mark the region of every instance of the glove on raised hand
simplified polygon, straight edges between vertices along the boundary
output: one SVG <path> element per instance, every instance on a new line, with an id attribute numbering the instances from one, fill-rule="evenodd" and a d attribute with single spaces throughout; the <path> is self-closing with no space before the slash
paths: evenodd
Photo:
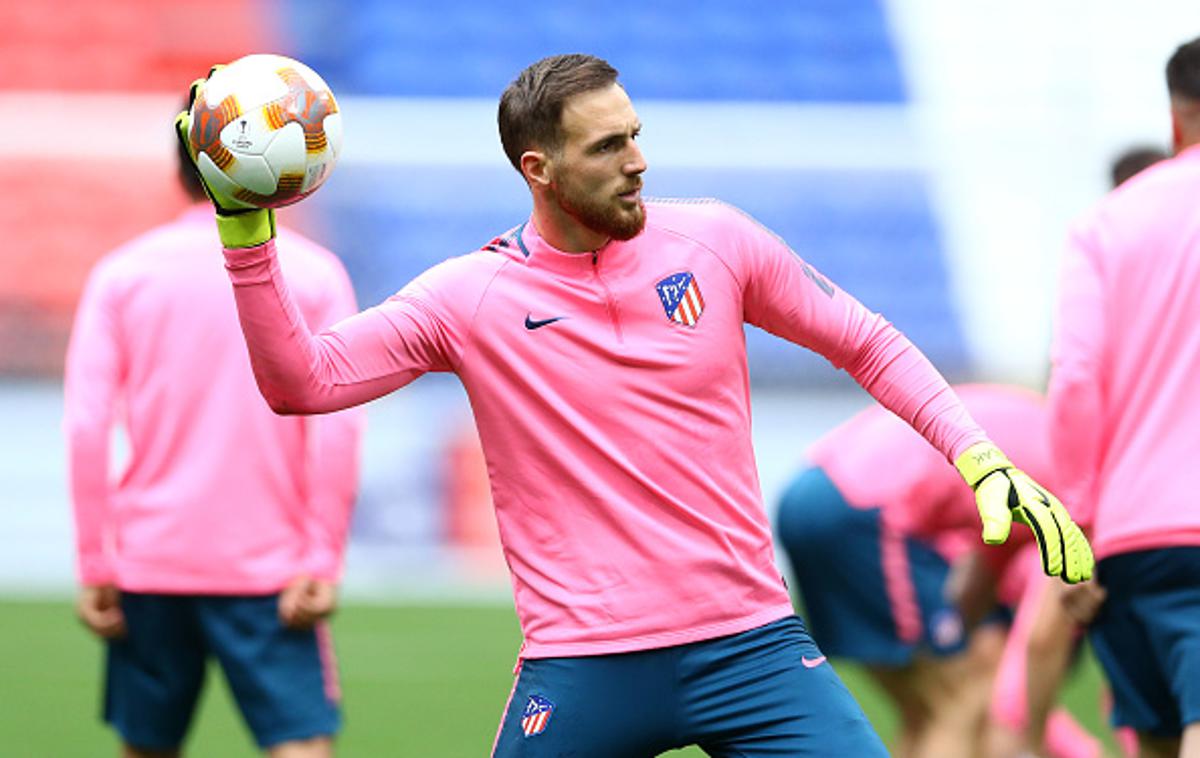
<path id="1" fill-rule="evenodd" d="M 275 236 L 275 219 L 273 210 L 260 208 L 240 200 L 210 184 L 196 165 L 197 155 L 193 148 L 193 143 L 205 144 L 220 139 L 215 130 L 219 128 L 220 120 L 215 117 L 220 105 L 209 105 L 202 96 L 207 77 L 192 82 L 189 92 L 187 109 L 176 116 L 174 124 L 176 134 L 186 154 L 192 159 L 195 170 L 205 191 L 215 208 L 219 236 L 225 248 L 252 247 L 263 243 Z M 209 72 L 209 77 L 221 67 L 216 65 Z M 213 130 L 213 134 L 204 134 L 205 130 Z"/>

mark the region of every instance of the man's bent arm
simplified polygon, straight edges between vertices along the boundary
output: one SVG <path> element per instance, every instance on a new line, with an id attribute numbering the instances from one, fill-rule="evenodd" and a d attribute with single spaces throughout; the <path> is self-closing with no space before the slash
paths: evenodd
<path id="1" fill-rule="evenodd" d="M 366 419 L 364 409 L 356 408 L 306 419 L 307 489 L 307 516 L 304 521 L 308 544 L 304 566 L 309 577 L 337 583 L 343 569 L 346 540 L 358 485 L 361 443 Z M 340 263 L 332 280 L 322 293 L 323 297 L 308 318 L 308 323 L 318 326 L 328 326 L 354 314 L 357 308 L 351 283 Z"/>
<path id="2" fill-rule="evenodd" d="M 745 216 L 722 227 L 732 238 L 730 248 L 737 253 L 736 268 L 743 279 L 746 321 L 825 356 L 836 368 L 844 369 L 884 407 L 903 419 L 951 461 L 971 445 L 987 438 L 940 373 L 904 335 L 832 282 L 788 248 L 777 235 Z"/>
<path id="3" fill-rule="evenodd" d="M 285 414 L 322 413 L 351 407 L 390 393 L 430 370 L 445 370 L 445 362 L 434 347 L 437 326 L 421 308 L 412 303 L 394 300 L 351 316 L 318 335 L 312 335 L 283 278 L 276 256 L 274 239 L 256 247 L 225 249 L 226 266 L 232 283 L 240 320 L 259 390 L 275 412 Z"/>
<path id="4" fill-rule="evenodd" d="M 893 326 L 880 316 L 861 321 L 863 331 L 859 340 L 851 343 L 856 346 L 843 368 L 883 406 L 907 422 L 950 461 L 954 461 L 968 446 L 988 439 L 951 387 L 923 353 Z"/>
<path id="5" fill-rule="evenodd" d="M 112 270 L 101 263 L 90 277 L 76 313 L 66 360 L 64 390 L 64 429 L 66 438 L 70 488 L 76 532 L 77 569 L 80 582 L 87 586 L 99 586 L 115 581 L 114 569 L 104 547 L 104 538 L 109 519 L 109 444 L 121 370 L 111 282 Z"/>

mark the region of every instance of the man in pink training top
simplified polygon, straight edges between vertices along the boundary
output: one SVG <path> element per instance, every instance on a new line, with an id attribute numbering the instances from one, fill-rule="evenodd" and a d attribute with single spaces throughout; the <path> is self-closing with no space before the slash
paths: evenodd
<path id="1" fill-rule="evenodd" d="M 1166 66 L 1176 155 L 1149 168 L 1114 190 L 1073 226 L 1064 255 L 1050 386 L 1051 432 L 1067 499 L 1090 523 L 1100 563 L 1098 578 L 1108 595 L 1088 635 L 1115 693 L 1112 723 L 1137 730 L 1141 755 L 1200 757 L 1200 511 L 1190 476 L 1200 428 L 1200 107 L 1200 38 L 1179 47 Z"/>
<path id="2" fill-rule="evenodd" d="M 357 482 L 361 410 L 310 418 L 281 418 L 272 413 L 256 389 L 226 275 L 211 253 L 218 241 L 206 203 L 139 237 L 102 258 L 90 275 L 75 317 L 65 374 L 65 420 L 80 583 L 78 614 L 108 647 L 104 717 L 119 732 L 129 758 L 179 755 L 211 655 L 221 663 L 233 694 L 259 746 L 275 758 L 329 757 L 339 724 L 339 692 L 329 630 L 324 620 L 334 609 L 348 523 Z M 277 251 L 305 324 L 320 329 L 357 309 L 345 270 L 333 254 L 296 234 L 281 232 Z M 110 481 L 110 436 L 114 423 L 122 424 L 130 446 L 120 479 Z M 194 200 L 205 197 L 188 155 L 179 151 L 180 179 Z"/>
<path id="3" fill-rule="evenodd" d="M 1081 733 L 1068 741 L 1059 737 L 1068 734 L 1064 712 L 1054 709 L 1063 680 L 1077 658 L 1082 628 L 1069 614 L 1064 602 L 1065 594 L 1088 584 L 1070 586 L 1030 580 L 1023 591 L 1011 632 L 1007 640 L 993 689 L 987 756 L 991 758 L 1021 758 L 1046 742 L 1048 755 L 1089 757 L 1102 754 L 1102 747 L 1094 737 Z M 1109 172 L 1113 189 L 1142 171 L 1169 156 L 1157 147 L 1139 145 L 1122 150 L 1112 161 Z M 1115 737 L 1126 755 L 1136 755 L 1136 737 L 1130 728 L 1116 730 Z"/>
<path id="4" fill-rule="evenodd" d="M 983 548 L 983 567 L 968 574 L 979 591 L 961 600 L 975 608 L 967 612 L 956 604 L 955 580 L 963 577 L 962 564 L 976 565 L 978 518 L 974 501 L 952 466 L 907 425 L 881 407 L 873 405 L 821 437 L 807 452 L 808 464 L 788 485 L 776 515 L 776 531 L 793 571 L 795 584 L 814 638 L 825 653 L 861 663 L 893 701 L 901 720 L 894 755 L 910 758 L 977 755 L 982 753 L 992 678 L 1000 662 L 1007 635 L 1006 622 L 1027 581 L 1046 582 L 1040 571 L 1030 572 L 1022 559 L 1024 541 L 1013 538 L 1000 548 Z M 973 418 L 1031 475 L 1043 482 L 1053 482 L 1053 471 L 1045 437 L 1045 416 L 1042 396 L 1022 388 L 993 384 L 970 384 L 953 387 Z M 1006 694 L 1025 700 L 1023 690 Z"/>
<path id="5" fill-rule="evenodd" d="M 514 690 L 493 749 L 494 756 L 648 756 L 692 743 L 715 756 L 885 755 L 883 745 L 796 617 L 777 569 L 751 447 L 749 393 L 743 326 L 748 322 L 824 354 L 957 463 L 978 494 L 988 540 L 1006 539 L 1014 515 L 1043 529 L 1047 571 L 1075 582 L 1091 574 L 1091 550 L 1060 504 L 1011 465 L 975 424 L 936 370 L 904 337 L 797 257 L 779 238 L 739 211 L 715 201 L 643 202 L 639 119 L 612 66 L 590 55 L 548 57 L 525 69 L 501 96 L 498 120 L 503 149 L 532 191 L 532 217 L 479 250 L 432 267 L 388 300 L 315 336 L 304 326 L 277 266 L 271 214 L 213 192 L 228 267 L 260 389 L 279 413 L 314 413 L 356 405 L 394 391 L 429 371 L 453 371 L 467 388 L 485 453 L 498 523 L 524 637 Z M 182 138 L 198 121 L 220 116 L 197 81 L 193 107 L 176 120 Z"/>

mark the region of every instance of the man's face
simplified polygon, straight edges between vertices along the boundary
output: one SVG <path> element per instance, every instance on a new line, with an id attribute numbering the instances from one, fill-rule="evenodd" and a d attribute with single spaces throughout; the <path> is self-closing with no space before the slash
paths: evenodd
<path id="1" fill-rule="evenodd" d="M 637 235 L 645 224 L 645 211 L 640 192 L 642 185 L 641 175 L 646 169 L 644 158 L 635 141 L 642 126 L 624 89 L 615 83 L 609 87 L 577 95 L 566 102 L 562 115 L 563 144 L 552 156 L 550 171 L 552 192 L 560 207 L 583 226 L 614 239 L 627 240 Z"/>

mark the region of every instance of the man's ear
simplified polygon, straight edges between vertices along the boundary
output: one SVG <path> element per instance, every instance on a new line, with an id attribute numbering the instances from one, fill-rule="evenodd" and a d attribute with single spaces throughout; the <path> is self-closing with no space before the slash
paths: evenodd
<path id="1" fill-rule="evenodd" d="M 522 173 L 531 187 L 548 187 L 551 182 L 550 173 L 551 159 L 545 152 L 530 150 L 524 152 L 520 158 L 520 165 Z"/>
<path id="2" fill-rule="evenodd" d="M 1180 122 L 1181 116 L 1176 108 L 1172 106 L 1171 111 L 1172 145 L 1172 152 L 1177 153 L 1183 148 L 1183 140 L 1182 127 Z"/>

